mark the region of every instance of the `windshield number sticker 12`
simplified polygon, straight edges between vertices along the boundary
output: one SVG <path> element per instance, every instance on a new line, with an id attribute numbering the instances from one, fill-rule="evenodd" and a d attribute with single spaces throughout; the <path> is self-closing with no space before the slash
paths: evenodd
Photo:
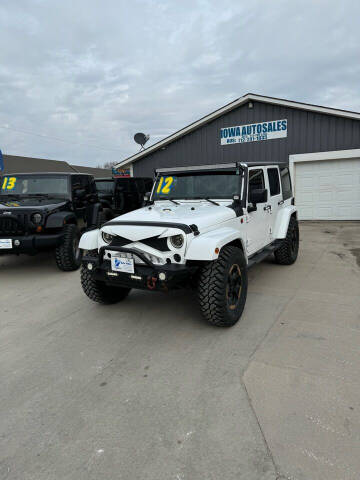
<path id="1" fill-rule="evenodd" d="M 173 177 L 161 177 L 158 185 L 156 193 L 158 194 L 162 193 L 163 194 L 169 194 L 173 183 L 174 179 Z"/>
<path id="2" fill-rule="evenodd" d="M 11 190 L 15 187 L 16 183 L 16 177 L 5 177 L 3 182 L 2 189 L 5 190 Z"/>

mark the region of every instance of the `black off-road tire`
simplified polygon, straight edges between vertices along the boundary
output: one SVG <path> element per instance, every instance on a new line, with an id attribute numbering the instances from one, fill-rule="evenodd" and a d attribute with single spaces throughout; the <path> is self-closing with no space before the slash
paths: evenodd
<path id="1" fill-rule="evenodd" d="M 78 246 L 80 238 L 80 232 L 76 224 L 69 224 L 64 226 L 63 231 L 63 242 L 56 248 L 55 253 L 55 258 L 58 268 L 63 271 L 72 271 L 76 270 L 80 267 L 82 258 L 82 250 L 79 249 Z"/>
<path id="2" fill-rule="evenodd" d="M 81 275 L 80 273 L 82 289 L 87 296 L 93 301 L 102 304 L 113 304 L 125 299 L 131 290 L 130 288 L 114 287 L 106 285 L 104 282 L 101 282 L 94 279 L 91 271 L 87 269 L 86 265 L 83 264 L 81 267 Z"/>
<path id="3" fill-rule="evenodd" d="M 298 255 L 299 245 L 299 228 L 297 219 L 293 215 L 290 220 L 286 237 L 282 243 L 279 249 L 274 252 L 275 259 L 278 264 L 285 265 L 289 265 L 293 264 L 296 260 Z"/>
<path id="4" fill-rule="evenodd" d="M 233 246 L 226 246 L 221 251 L 218 259 L 205 265 L 200 272 L 198 288 L 198 294 L 201 312 L 207 321 L 214 326 L 223 327 L 230 327 L 237 323 L 241 316 L 246 302 L 248 281 L 246 260 L 241 249 Z M 240 279 L 240 286 L 235 286 L 235 294 L 231 293 L 233 289 L 230 285 L 234 274 Z"/>

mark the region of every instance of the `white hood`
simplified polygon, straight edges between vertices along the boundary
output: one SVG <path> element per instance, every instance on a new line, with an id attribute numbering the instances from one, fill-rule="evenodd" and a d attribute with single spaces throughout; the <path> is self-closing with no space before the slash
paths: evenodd
<path id="1" fill-rule="evenodd" d="M 196 224 L 199 230 L 224 222 L 236 216 L 234 211 L 227 206 L 231 202 L 222 202 L 217 206 L 206 201 L 182 202 L 178 205 L 168 201 L 160 201 L 149 207 L 145 207 L 123 215 L 113 220 L 126 221 L 157 222 L 166 222 L 188 224 L 186 225 Z"/>
<path id="2" fill-rule="evenodd" d="M 117 217 L 110 221 L 109 225 L 102 228 L 105 232 L 124 236 L 135 241 L 154 236 L 167 236 L 179 233 L 172 228 L 161 226 L 145 226 L 111 225 L 111 222 L 153 222 L 176 223 L 188 225 L 196 224 L 200 233 L 214 225 L 218 225 L 230 219 L 235 218 L 235 212 L 227 206 L 230 202 L 221 202 L 219 206 L 210 203 L 206 201 L 180 202 L 178 206 L 169 201 L 160 201 L 150 206 L 139 209 Z"/>

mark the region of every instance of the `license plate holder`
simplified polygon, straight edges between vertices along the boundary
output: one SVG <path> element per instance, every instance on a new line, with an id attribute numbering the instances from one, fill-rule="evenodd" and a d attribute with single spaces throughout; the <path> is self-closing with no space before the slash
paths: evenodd
<path id="1" fill-rule="evenodd" d="M 113 272 L 118 272 L 123 273 L 134 274 L 134 260 L 133 258 L 129 258 L 118 256 L 112 256 L 111 261 L 111 268 Z"/>
<path id="2" fill-rule="evenodd" d="M 12 239 L 0 239 L 0 249 L 12 249 L 13 247 L 12 243 Z"/>

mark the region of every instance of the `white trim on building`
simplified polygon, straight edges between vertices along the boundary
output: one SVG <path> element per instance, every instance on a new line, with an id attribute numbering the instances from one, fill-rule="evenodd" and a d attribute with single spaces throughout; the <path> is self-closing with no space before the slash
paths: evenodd
<path id="1" fill-rule="evenodd" d="M 296 163 L 303 162 L 315 161 L 330 160 L 339 160 L 355 158 L 360 158 L 360 149 L 350 149 L 348 150 L 344 150 L 321 152 L 315 152 L 303 154 L 297 154 L 289 155 L 289 168 L 292 182 L 295 182 L 295 173 Z"/>

